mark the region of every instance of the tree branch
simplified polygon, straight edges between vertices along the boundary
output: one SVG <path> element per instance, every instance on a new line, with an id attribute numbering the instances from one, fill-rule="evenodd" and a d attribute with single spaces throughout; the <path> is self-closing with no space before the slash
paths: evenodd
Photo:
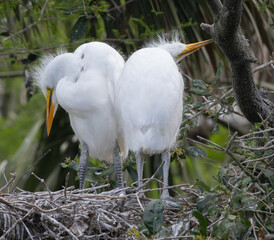
<path id="1" fill-rule="evenodd" d="M 240 23 L 244 1 L 242 0 L 224 0 L 222 8 L 219 0 L 207 0 L 208 4 L 210 7 L 214 16 L 214 25 L 213 27 L 208 24 L 201 24 L 201 27 L 210 34 L 212 35 L 216 43 L 229 60 L 230 66 L 232 73 L 232 79 L 233 87 L 237 102 L 244 116 L 252 123 L 261 122 L 262 118 L 264 119 L 268 118 L 270 126 L 274 126 L 274 112 L 272 112 L 274 104 L 262 97 L 255 85 L 253 78 L 253 74 L 251 66 L 256 60 L 251 54 L 248 42 L 241 33 Z"/>

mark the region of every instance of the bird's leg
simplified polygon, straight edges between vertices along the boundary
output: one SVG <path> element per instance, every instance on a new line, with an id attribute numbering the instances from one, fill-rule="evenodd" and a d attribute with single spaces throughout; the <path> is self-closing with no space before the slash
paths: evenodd
<path id="1" fill-rule="evenodd" d="M 144 154 L 141 150 L 135 154 L 136 162 L 137 169 L 138 179 L 138 186 L 139 188 L 142 184 L 143 175 L 144 159 Z"/>
<path id="2" fill-rule="evenodd" d="M 87 169 L 89 158 L 89 153 L 87 144 L 83 143 L 80 145 L 82 146 L 80 160 L 80 189 L 83 189 L 85 180 L 85 177 Z"/>
<path id="3" fill-rule="evenodd" d="M 118 189 L 119 187 L 123 187 L 123 183 L 122 170 L 122 161 L 120 153 L 120 149 L 118 143 L 118 141 L 116 140 L 114 149 L 113 150 L 113 159 L 116 171 L 117 177 L 117 185 Z"/>
<path id="4" fill-rule="evenodd" d="M 161 195 L 161 199 L 166 199 L 170 198 L 170 196 L 167 188 L 168 186 L 169 166 L 170 168 L 170 153 L 169 149 L 167 149 L 161 154 L 162 160 L 163 162 L 164 160 L 163 171 L 163 175 L 164 189 Z"/>

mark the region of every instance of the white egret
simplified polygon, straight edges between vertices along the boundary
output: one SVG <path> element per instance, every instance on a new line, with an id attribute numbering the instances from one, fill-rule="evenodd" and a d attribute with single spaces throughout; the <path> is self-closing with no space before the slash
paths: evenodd
<path id="1" fill-rule="evenodd" d="M 127 150 L 122 141 L 117 141 L 117 124 L 114 110 L 115 88 L 121 71 L 124 65 L 124 61 L 121 55 L 115 49 L 104 43 L 96 42 L 92 42 L 79 46 L 74 53 L 66 53 L 60 54 L 55 57 L 51 55 L 44 58 L 40 66 L 36 68 L 36 79 L 43 93 L 47 100 L 47 133 L 49 135 L 55 113 L 59 104 L 68 112 L 72 128 L 80 142 L 82 147 L 80 159 L 80 189 L 83 189 L 89 156 L 103 160 L 109 161 L 114 160 L 117 174 L 117 186 L 122 187 L 122 166 L 121 157 L 127 156 Z M 121 153 L 118 152 L 120 147 Z"/>
<path id="2" fill-rule="evenodd" d="M 181 122 L 183 109 L 183 96 L 184 84 L 182 76 L 176 63 L 186 56 L 190 54 L 213 41 L 213 39 L 191 44 L 184 44 L 177 40 L 170 42 L 161 37 L 159 42 L 155 42 L 144 48 L 135 52 L 126 62 L 120 77 L 117 98 L 117 107 L 118 123 L 128 148 L 135 153 L 139 187 L 143 177 L 144 153 L 150 154 L 161 153 L 162 161 L 164 161 L 163 170 L 163 180 L 165 188 L 161 195 L 162 200 L 170 198 L 168 190 L 168 176 L 170 161 L 170 149 L 175 144 Z"/>

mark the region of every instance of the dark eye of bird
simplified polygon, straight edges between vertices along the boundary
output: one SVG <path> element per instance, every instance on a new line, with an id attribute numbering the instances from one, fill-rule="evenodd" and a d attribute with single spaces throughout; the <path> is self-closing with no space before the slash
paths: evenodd
<path id="1" fill-rule="evenodd" d="M 48 85 L 46 89 L 48 90 L 52 90 L 51 89 Z"/>

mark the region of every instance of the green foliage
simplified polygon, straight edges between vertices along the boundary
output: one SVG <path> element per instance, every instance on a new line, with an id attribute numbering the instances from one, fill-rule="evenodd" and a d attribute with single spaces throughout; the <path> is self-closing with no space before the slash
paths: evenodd
<path id="1" fill-rule="evenodd" d="M 85 33 L 87 29 L 87 27 L 88 21 L 86 17 L 80 17 L 74 25 L 72 29 L 70 35 L 70 39 L 71 37 L 72 42 L 74 42 L 80 39 Z"/>
<path id="2" fill-rule="evenodd" d="M 193 216 L 198 219 L 199 223 L 199 231 L 202 236 L 205 237 L 207 236 L 207 220 L 199 211 L 195 210 L 193 210 L 192 213 Z"/>
<path id="3" fill-rule="evenodd" d="M 143 221 L 140 223 L 138 227 L 141 232 L 148 236 L 154 235 L 158 232 L 159 232 L 163 225 L 163 216 L 164 206 L 162 201 L 160 200 L 151 200 L 153 201 L 149 202 L 144 211 Z"/>

